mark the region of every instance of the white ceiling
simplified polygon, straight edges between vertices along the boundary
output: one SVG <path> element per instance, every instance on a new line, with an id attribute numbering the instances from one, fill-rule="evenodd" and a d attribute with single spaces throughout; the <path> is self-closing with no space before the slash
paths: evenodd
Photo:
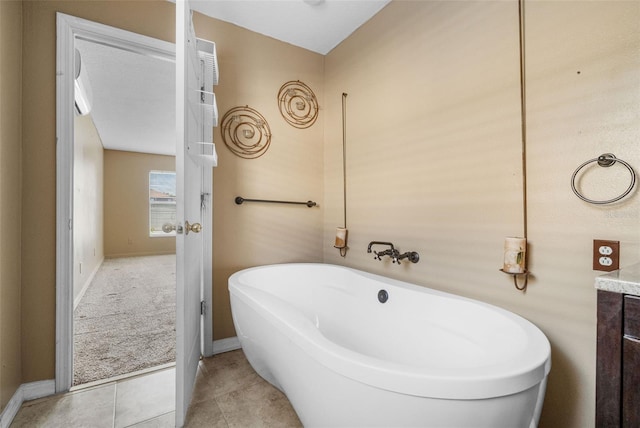
<path id="1" fill-rule="evenodd" d="M 325 55 L 388 4 L 391 0 L 190 0 L 192 9 L 207 15 L 309 50 Z"/>
<path id="2" fill-rule="evenodd" d="M 80 53 L 93 95 L 91 114 L 105 149 L 121 150 L 170 155 L 175 155 L 175 68 L 174 63 L 78 39 L 75 44 Z M 193 9 L 207 15 L 321 54 L 326 54 L 385 6 L 391 0 L 190 0 Z"/>
<path id="3" fill-rule="evenodd" d="M 176 136 L 175 131 L 175 63 L 88 41 L 76 40 L 76 48 L 80 51 L 82 67 L 86 70 L 92 94 L 91 110 L 90 112 L 105 149 L 131 151 L 169 155 L 175 155 Z"/>

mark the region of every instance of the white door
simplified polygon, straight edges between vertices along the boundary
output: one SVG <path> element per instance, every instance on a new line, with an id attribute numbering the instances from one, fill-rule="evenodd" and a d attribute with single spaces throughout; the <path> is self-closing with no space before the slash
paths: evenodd
<path id="1" fill-rule="evenodd" d="M 177 205 L 176 250 L 177 259 L 176 274 L 177 305 L 176 334 L 177 338 L 176 357 L 176 426 L 183 427 L 193 390 L 199 359 L 203 351 L 201 347 L 201 304 L 203 292 L 203 275 L 210 275 L 212 262 L 210 253 L 212 234 L 210 216 L 212 211 L 208 206 L 210 199 L 211 169 L 216 163 L 215 148 L 210 155 L 203 154 L 211 133 L 206 124 L 211 122 L 204 121 L 201 97 L 204 77 L 197 51 L 197 42 L 191 19 L 191 12 L 187 0 L 177 0 L 176 5 L 176 132 L 177 136 L 176 159 L 176 193 Z M 201 224 L 210 228 L 200 232 Z M 203 251 L 208 255 L 203 257 Z"/>

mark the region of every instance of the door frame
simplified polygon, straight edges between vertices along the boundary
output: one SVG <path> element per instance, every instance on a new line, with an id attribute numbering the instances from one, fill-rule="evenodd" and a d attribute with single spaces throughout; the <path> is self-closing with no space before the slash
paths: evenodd
<path id="1" fill-rule="evenodd" d="M 56 338 L 55 389 L 56 393 L 68 391 L 72 385 L 73 379 L 73 189 L 74 138 L 74 60 L 75 39 L 79 38 L 168 61 L 175 62 L 175 44 L 57 12 L 56 90 Z M 211 309 L 205 313 L 203 325 L 204 355 L 211 355 L 213 347 Z M 204 301 L 207 308 L 211 308 L 211 287 L 205 287 Z"/>

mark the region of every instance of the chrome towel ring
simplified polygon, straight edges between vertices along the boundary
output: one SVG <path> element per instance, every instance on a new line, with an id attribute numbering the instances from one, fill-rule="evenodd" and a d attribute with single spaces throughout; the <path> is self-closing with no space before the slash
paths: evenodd
<path id="1" fill-rule="evenodd" d="M 601 205 L 613 203 L 620 200 L 629 194 L 635 186 L 636 178 L 635 170 L 626 162 L 620 159 L 616 158 L 616 156 L 610 153 L 605 153 L 596 158 L 587 161 L 580 165 L 574 172 L 571 179 L 571 187 L 575 195 L 582 200 L 589 203 Z M 623 193 L 616 197 L 608 200 L 593 200 L 586 197 L 577 190 L 575 183 L 577 175 L 582 168 L 593 162 L 597 162 L 600 167 L 609 167 L 618 162 L 627 168 L 631 176 L 631 181 L 629 186 Z"/>

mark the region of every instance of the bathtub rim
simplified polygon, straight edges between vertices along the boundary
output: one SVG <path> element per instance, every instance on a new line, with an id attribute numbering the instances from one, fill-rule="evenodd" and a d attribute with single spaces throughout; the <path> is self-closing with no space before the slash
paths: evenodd
<path id="1" fill-rule="evenodd" d="M 323 366 L 355 381 L 398 393 L 441 399 L 486 399 L 519 393 L 539 384 L 546 379 L 551 367 L 551 350 L 549 341 L 538 327 L 523 317 L 500 307 L 477 300 L 344 266 L 324 263 L 281 263 L 246 268 L 232 274 L 228 281 L 233 310 L 233 298 L 239 299 L 260 313 L 262 317 Z M 270 293 L 240 281 L 243 273 L 272 268 L 284 268 L 288 266 L 317 266 L 344 269 L 377 281 L 383 281 L 391 286 L 397 286 L 436 295 L 467 301 L 500 312 L 524 327 L 528 334 L 533 333 L 539 347 L 534 357 L 527 351 L 523 357 L 528 361 L 514 361 L 509 365 L 503 363 L 479 368 L 486 371 L 478 374 L 478 368 L 452 368 L 446 371 L 439 367 L 437 372 L 383 360 L 342 346 L 325 337 L 300 310 Z M 273 315 L 274 309 L 278 310 L 278 316 Z"/>

